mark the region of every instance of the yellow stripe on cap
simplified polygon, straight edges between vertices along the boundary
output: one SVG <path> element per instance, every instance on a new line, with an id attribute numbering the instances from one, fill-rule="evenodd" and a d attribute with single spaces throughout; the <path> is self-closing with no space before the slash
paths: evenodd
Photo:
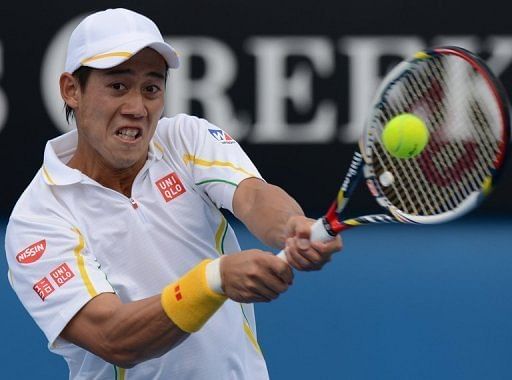
<path id="1" fill-rule="evenodd" d="M 195 165 L 207 167 L 222 167 L 227 168 L 231 170 L 245 174 L 251 177 L 256 177 L 256 175 L 247 171 L 231 162 L 225 161 L 211 160 L 207 160 L 200 158 L 190 154 L 184 154 L 183 157 L 185 164 L 191 163 Z"/>
<path id="2" fill-rule="evenodd" d="M 127 59 L 133 56 L 133 53 L 120 51 L 121 52 L 115 52 L 100 54 L 87 58 L 81 61 L 81 64 L 84 65 L 88 64 L 94 61 L 107 58 L 118 57 L 125 58 Z"/>
<path id="3" fill-rule="evenodd" d="M 78 228 L 71 229 L 78 235 L 78 245 L 74 248 L 74 252 L 81 277 L 84 283 L 91 298 L 96 296 L 98 294 L 92 283 L 92 282 L 87 272 L 85 265 L 84 256 L 83 258 L 82 252 L 85 246 L 85 242 L 83 236 Z"/>

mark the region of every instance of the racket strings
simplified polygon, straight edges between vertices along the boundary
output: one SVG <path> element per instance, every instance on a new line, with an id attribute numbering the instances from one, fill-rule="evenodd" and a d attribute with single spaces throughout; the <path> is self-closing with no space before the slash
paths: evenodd
<path id="1" fill-rule="evenodd" d="M 392 173 L 394 180 L 388 187 L 380 187 L 390 203 L 404 212 L 416 215 L 435 215 L 454 209 L 473 193 L 481 190 L 482 185 L 489 176 L 500 149 L 499 137 L 492 127 L 499 118 L 499 110 L 495 103 L 491 89 L 475 72 L 471 65 L 464 60 L 455 56 L 438 56 L 415 62 L 413 66 L 393 82 L 386 91 L 385 96 L 374 116 L 372 136 L 368 141 L 372 141 L 371 151 L 376 178 L 386 171 Z M 383 146 L 380 137 L 383 128 L 390 119 L 401 113 L 414 113 L 425 121 L 430 133 L 430 140 L 423 153 L 416 158 L 400 159 L 391 156 Z"/>
<path id="2" fill-rule="evenodd" d="M 380 147 L 375 153 L 382 167 L 385 168 L 387 163 L 392 167 L 386 170 L 396 174 L 399 184 L 392 183 L 393 189 L 389 196 L 391 203 L 399 208 L 413 214 L 430 215 L 439 212 L 440 208 L 437 198 L 442 198 L 442 194 L 435 188 L 433 193 L 425 191 L 425 187 L 421 177 L 417 176 L 416 172 L 420 170 L 416 161 L 412 160 L 393 160 L 384 148 Z M 395 97 L 389 96 L 388 108 L 384 107 L 384 117 L 380 124 L 382 126 L 395 115 L 405 112 L 410 112 L 411 108 L 416 108 L 416 112 L 426 115 L 430 118 L 433 125 L 439 123 L 443 120 L 443 115 L 440 102 L 434 102 L 433 99 L 440 98 L 439 90 L 434 87 L 426 87 L 415 71 L 404 77 L 396 90 L 401 96 Z M 418 105 L 420 99 L 426 99 L 426 104 Z"/>
<path id="3" fill-rule="evenodd" d="M 467 160 L 468 156 L 464 154 L 465 149 L 461 144 L 449 143 L 443 136 L 444 133 L 443 126 L 450 125 L 450 120 L 445 120 L 451 116 L 447 114 L 443 124 L 439 124 L 435 126 L 431 141 L 431 158 L 435 164 L 436 170 L 428 170 L 428 166 L 423 167 L 430 176 L 435 175 L 435 182 L 444 186 L 446 182 L 451 180 L 454 175 L 448 168 L 452 168 L 452 172 L 468 166 L 471 162 Z M 464 113 L 459 104 L 454 106 L 453 101 L 459 98 L 450 90 L 455 86 L 444 80 L 439 81 L 445 95 L 443 103 L 444 109 L 451 108 L 458 112 Z M 450 192 L 451 197 L 455 199 L 456 203 L 460 203 L 472 192 L 472 188 L 467 186 L 467 181 L 465 177 L 459 182 L 453 182 L 458 185 L 458 189 L 447 188 Z M 444 79 L 448 76 L 445 65 L 440 59 L 432 60 L 432 66 L 427 65 L 426 68 L 436 78 Z M 458 78 L 459 82 L 465 82 L 466 78 Z"/>
<path id="4" fill-rule="evenodd" d="M 472 106 L 479 104 L 476 100 L 473 94 L 482 92 L 476 90 L 476 81 L 477 77 L 468 63 L 459 59 L 451 59 L 451 65 L 440 65 L 440 59 L 433 61 L 438 71 L 439 75 L 444 78 L 452 78 L 456 75 L 451 74 L 446 70 L 446 66 L 450 69 L 452 73 L 458 74 L 458 78 L 453 79 L 453 84 L 445 80 L 442 82 L 446 95 L 446 102 L 451 103 L 447 105 L 451 110 L 451 116 L 456 118 L 454 122 L 449 121 L 445 129 L 441 131 L 439 138 L 449 156 L 444 155 L 449 165 L 455 169 L 459 167 L 466 168 L 477 162 L 474 159 L 475 142 L 480 141 L 486 142 L 477 147 L 479 149 L 485 148 L 480 152 L 485 154 L 490 141 L 484 133 L 489 131 L 489 121 L 482 119 L 479 120 L 474 118 L 474 109 Z M 480 172 L 480 179 L 479 184 L 488 174 L 484 170 L 484 166 L 475 164 L 474 168 Z M 461 138 L 450 139 L 442 136 L 447 132 L 456 135 L 463 131 Z M 489 167 L 494 159 L 494 154 L 485 165 Z M 475 125 L 475 128 L 464 128 L 464 125 Z M 468 137 L 470 137 L 469 141 L 474 144 L 467 145 Z M 435 146 L 438 141 L 434 138 L 433 145 Z M 467 115 L 467 121 L 460 115 Z M 466 100 L 466 104 L 461 103 L 461 99 Z M 468 154 L 467 149 L 471 149 L 472 154 Z M 474 178 L 470 176 L 462 179 L 469 179 Z M 473 181 L 473 188 L 478 184 Z M 463 180 L 461 186 L 468 182 Z M 459 67 L 454 67 L 456 63 Z M 470 98 L 465 99 L 466 95 Z M 450 127 L 454 128 L 451 132 Z M 448 61 L 445 56 L 445 61 Z"/>
<path id="5" fill-rule="evenodd" d="M 422 198 L 427 200 L 428 196 L 416 177 L 409 174 L 411 172 L 407 166 L 407 162 L 403 160 L 390 160 L 389 154 L 379 146 L 380 149 L 373 151 L 378 161 L 379 165 L 383 168 L 382 172 L 386 171 L 399 174 L 394 176 L 395 180 L 391 184 L 394 191 L 391 193 L 392 197 L 390 200 L 392 204 L 403 210 L 407 209 L 411 210 L 414 214 L 423 214 L 433 212 L 431 202 L 415 202 L 415 199 Z M 386 107 L 382 107 L 380 118 L 380 125 L 385 125 L 385 123 L 395 115 L 403 112 L 403 104 L 390 99 Z M 402 189 L 406 191 L 399 191 Z"/>
<path id="6" fill-rule="evenodd" d="M 463 82 L 467 87 L 465 92 L 468 96 L 466 106 L 467 109 L 462 111 L 468 115 L 467 125 L 471 125 L 473 128 L 466 128 L 467 135 L 453 141 L 454 142 L 447 145 L 450 147 L 458 147 L 459 150 L 454 152 L 459 155 L 459 168 L 466 171 L 468 175 L 462 176 L 460 184 L 465 185 L 469 192 L 480 190 L 482 184 L 489 175 L 489 168 L 494 167 L 494 162 L 499 150 L 498 138 L 491 133 L 491 122 L 488 118 L 492 115 L 492 111 L 486 106 L 487 102 L 477 100 L 474 94 L 481 94 L 482 90 L 477 88 L 477 83 L 478 77 L 473 71 L 467 79 Z M 487 110 L 483 111 L 484 106 Z M 453 173 L 454 176 L 459 173 Z"/>

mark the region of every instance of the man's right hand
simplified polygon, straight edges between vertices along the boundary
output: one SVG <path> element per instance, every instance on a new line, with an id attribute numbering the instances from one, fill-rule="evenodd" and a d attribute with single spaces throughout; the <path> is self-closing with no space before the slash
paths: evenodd
<path id="1" fill-rule="evenodd" d="M 226 255 L 221 258 L 220 267 L 223 291 L 227 297 L 235 301 L 244 303 L 261 302 L 269 302 L 277 298 L 281 293 L 285 292 L 292 283 L 293 277 L 293 272 L 289 265 L 272 253 L 254 249 L 250 249 L 234 254 Z"/>

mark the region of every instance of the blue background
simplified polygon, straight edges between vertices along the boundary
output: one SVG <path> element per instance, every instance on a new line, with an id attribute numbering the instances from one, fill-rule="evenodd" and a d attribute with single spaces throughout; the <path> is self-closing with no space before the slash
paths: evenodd
<path id="1" fill-rule="evenodd" d="M 348 231 L 344 236 L 345 248 L 322 272 L 298 273 L 292 288 L 275 302 L 257 305 L 258 329 L 259 340 L 266 357 L 272 379 L 355 379 L 359 380 L 414 379 L 512 379 L 512 304 L 510 294 L 512 287 L 511 218 L 473 218 L 438 226 L 375 226 Z M 1 379 L 67 379 L 67 368 L 63 359 L 47 351 L 45 338 L 17 300 L 7 281 L 5 260 L 3 253 L 0 260 L 2 313 L 0 355 L 3 365 Z M 240 226 L 236 225 L 242 245 L 248 247 L 263 247 Z M 6 224 L 1 223 L 0 237 L 2 250 Z"/>

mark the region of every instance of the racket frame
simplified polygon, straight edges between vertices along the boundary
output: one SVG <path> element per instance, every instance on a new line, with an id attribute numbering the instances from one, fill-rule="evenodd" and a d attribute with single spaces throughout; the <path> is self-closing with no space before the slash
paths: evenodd
<path id="1" fill-rule="evenodd" d="M 381 185 L 373 170 L 370 143 L 366 140 L 370 137 L 365 133 L 359 141 L 359 151 L 355 152 L 352 160 L 336 199 L 318 224 L 324 227 L 330 237 L 344 230 L 361 225 L 386 223 L 435 224 L 451 221 L 471 211 L 486 198 L 501 173 L 508 154 L 508 147 L 510 139 L 510 116 L 508 99 L 503 87 L 499 81 L 480 58 L 468 51 L 459 47 L 449 46 L 431 49 L 417 53 L 414 58 L 400 63 L 385 77 L 378 89 L 372 104 L 373 109 L 377 108 L 386 91 L 407 72 L 407 66 L 413 65 L 418 61 L 432 56 L 450 54 L 461 58 L 468 62 L 486 81 L 491 89 L 495 100 L 499 107 L 502 126 L 499 149 L 499 153 L 494 161 L 495 169 L 491 171 L 491 176 L 482 191 L 474 191 L 454 209 L 435 215 L 428 216 L 408 214 L 400 210 L 390 203 L 382 190 Z M 388 213 L 368 215 L 347 219 L 342 219 L 341 214 L 348 202 L 354 190 L 364 176 L 368 189 L 379 205 L 385 209 Z M 367 123 L 371 122 L 370 118 Z"/>

